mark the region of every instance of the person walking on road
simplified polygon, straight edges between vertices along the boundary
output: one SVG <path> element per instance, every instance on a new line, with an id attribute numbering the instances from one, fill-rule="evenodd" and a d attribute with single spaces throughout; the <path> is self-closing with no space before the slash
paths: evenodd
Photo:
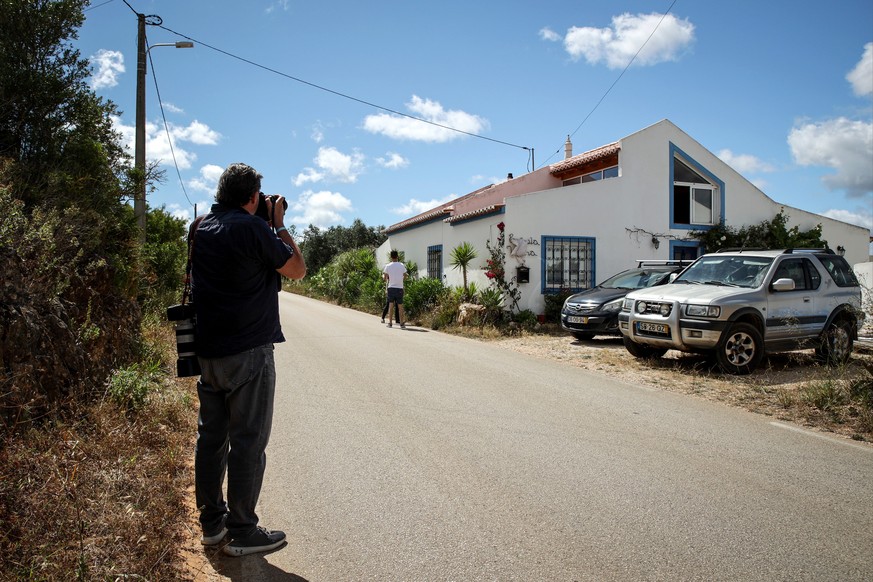
<path id="1" fill-rule="evenodd" d="M 405 329 L 405 315 L 403 306 L 404 288 L 404 283 L 407 276 L 407 270 L 405 265 L 399 261 L 399 252 L 393 249 L 390 253 L 391 262 L 386 265 L 383 270 L 383 277 L 388 283 L 387 294 L 389 322 L 388 327 L 393 327 L 393 313 L 390 307 L 392 303 L 399 309 L 398 320 L 401 328 Z"/>
<path id="2" fill-rule="evenodd" d="M 231 540 L 222 551 L 232 557 L 273 550 L 285 543 L 285 533 L 261 528 L 255 509 L 260 494 L 266 462 L 265 450 L 271 433 L 276 379 L 273 344 L 285 341 L 279 321 L 278 294 L 281 288 L 281 276 L 300 280 L 307 272 L 300 250 L 284 225 L 285 206 L 283 197 L 265 197 L 260 191 L 262 176 L 247 164 L 230 164 L 221 176 L 211 211 L 191 229 L 190 242 L 192 296 L 196 315 L 195 338 L 201 373 L 197 386 L 200 407 L 195 457 L 195 493 L 202 531 L 201 543 L 206 546 L 218 546 L 228 534 Z M 254 215 L 260 203 L 267 205 L 274 232 L 265 220 Z M 227 478 L 227 501 L 222 493 L 225 474 Z"/>

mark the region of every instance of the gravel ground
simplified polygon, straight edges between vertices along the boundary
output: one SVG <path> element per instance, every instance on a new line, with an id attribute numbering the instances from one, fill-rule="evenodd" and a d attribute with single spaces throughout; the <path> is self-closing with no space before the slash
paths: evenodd
<path id="1" fill-rule="evenodd" d="M 588 341 L 578 341 L 557 329 L 543 326 L 539 332 L 492 340 L 504 347 L 534 356 L 553 360 L 610 376 L 630 383 L 679 392 L 736 406 L 815 430 L 834 433 L 844 437 L 873 443 L 873 403 L 862 405 L 857 393 L 866 391 L 868 398 L 873 398 L 873 337 L 858 343 L 847 366 L 835 368 L 821 365 L 814 359 L 812 350 L 771 355 L 765 358 L 758 370 L 747 376 L 732 376 L 721 373 L 703 356 L 670 350 L 663 358 L 651 360 L 637 360 L 626 351 L 620 338 L 600 336 Z"/>

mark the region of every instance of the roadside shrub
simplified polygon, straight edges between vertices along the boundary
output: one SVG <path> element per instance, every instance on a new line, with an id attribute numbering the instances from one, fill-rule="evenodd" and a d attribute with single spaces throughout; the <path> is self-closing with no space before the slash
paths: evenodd
<path id="1" fill-rule="evenodd" d="M 341 305 L 354 306 L 360 304 L 362 300 L 362 292 L 367 292 L 363 299 L 365 305 L 372 301 L 375 287 L 382 285 L 382 274 L 377 265 L 374 253 L 369 249 L 356 249 L 339 254 L 326 266 L 321 269 L 312 279 L 312 284 L 316 291 Z"/>
<path id="2" fill-rule="evenodd" d="M 496 287 L 489 287 L 479 293 L 478 300 L 480 305 L 482 305 L 485 309 L 483 316 L 484 323 L 496 324 L 503 320 L 503 311 L 504 295 Z"/>
<path id="3" fill-rule="evenodd" d="M 545 305 L 544 312 L 546 322 L 553 323 L 560 323 L 560 315 L 564 302 L 573 292 L 568 289 L 561 289 L 558 293 L 552 294 L 546 294 L 544 297 Z"/>
<path id="4" fill-rule="evenodd" d="M 538 322 L 536 314 L 532 311 L 528 309 L 517 312 L 512 317 L 512 321 L 519 325 L 523 329 L 529 330 L 534 328 Z"/>
<path id="5" fill-rule="evenodd" d="M 159 363 L 136 364 L 113 371 L 107 386 L 107 396 L 118 406 L 131 412 L 140 410 L 148 403 L 149 394 L 158 389 L 163 375 Z"/>
<path id="6" fill-rule="evenodd" d="M 404 308 L 409 317 L 416 317 L 427 311 L 431 310 L 439 303 L 442 296 L 446 293 L 447 289 L 442 280 L 435 278 L 424 278 L 408 280 L 405 286 L 404 295 Z"/>

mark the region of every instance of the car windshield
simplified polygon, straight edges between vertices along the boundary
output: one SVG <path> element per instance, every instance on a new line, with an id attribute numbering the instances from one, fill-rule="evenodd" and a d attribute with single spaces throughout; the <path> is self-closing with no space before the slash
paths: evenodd
<path id="1" fill-rule="evenodd" d="M 714 255 L 710 257 L 702 257 L 693 264 L 676 279 L 673 283 L 720 285 L 753 288 L 760 287 L 773 259 L 764 257 L 730 256 Z"/>
<path id="2" fill-rule="evenodd" d="M 601 283 L 600 287 L 605 288 L 630 289 L 639 289 L 656 285 L 666 281 L 670 274 L 670 271 L 665 271 L 646 269 L 631 269 L 617 274 Z"/>

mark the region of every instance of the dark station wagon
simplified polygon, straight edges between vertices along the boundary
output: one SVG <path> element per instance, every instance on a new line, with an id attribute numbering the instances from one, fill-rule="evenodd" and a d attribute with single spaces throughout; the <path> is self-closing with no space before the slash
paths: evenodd
<path id="1" fill-rule="evenodd" d="M 595 287 L 570 296 L 564 302 L 561 314 L 561 326 L 579 340 L 588 340 L 597 335 L 621 336 L 618 326 L 618 315 L 621 310 L 624 298 L 630 291 L 669 283 L 672 274 L 678 274 L 690 262 L 674 261 L 638 261 L 637 268 L 625 270 L 611 277 Z"/>

